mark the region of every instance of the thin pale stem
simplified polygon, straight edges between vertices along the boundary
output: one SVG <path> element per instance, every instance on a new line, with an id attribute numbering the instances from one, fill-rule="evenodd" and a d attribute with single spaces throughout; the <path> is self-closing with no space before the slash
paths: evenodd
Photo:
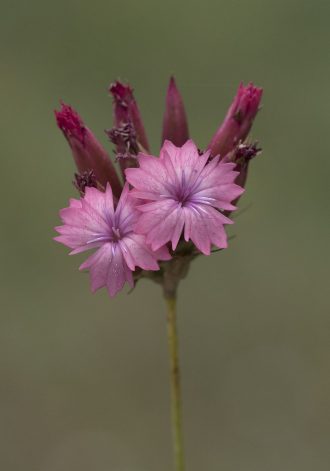
<path id="1" fill-rule="evenodd" d="M 179 363 L 178 340 L 176 316 L 176 298 L 175 295 L 172 297 L 166 297 L 167 307 L 167 327 L 170 362 L 171 401 L 172 430 L 175 460 L 175 471 L 184 471 L 184 461 L 183 440 L 181 411 L 181 401 L 180 378 Z"/>

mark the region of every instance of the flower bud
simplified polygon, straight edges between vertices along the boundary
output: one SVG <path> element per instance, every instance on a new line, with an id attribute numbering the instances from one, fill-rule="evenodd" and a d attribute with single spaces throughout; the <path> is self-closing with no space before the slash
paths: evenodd
<path id="1" fill-rule="evenodd" d="M 238 91 L 232 103 L 222 124 L 212 139 L 208 147 L 211 151 L 211 156 L 219 155 L 223 158 L 236 147 L 239 143 L 244 141 L 247 137 L 259 108 L 262 95 L 262 89 L 256 87 L 251 83 L 245 87 L 241 82 Z"/>
<path id="2" fill-rule="evenodd" d="M 178 90 L 174 77 L 171 77 L 167 92 L 166 101 L 166 105 L 163 123 L 162 143 L 167 139 L 177 146 L 182 146 L 189 138 L 188 125 L 184 106 L 182 98 Z"/>
<path id="3" fill-rule="evenodd" d="M 136 138 L 139 145 L 145 151 L 149 151 L 149 146 L 143 122 L 139 109 L 133 94 L 133 90 L 130 86 L 119 81 L 117 81 L 110 85 L 109 90 L 114 100 L 114 123 L 116 127 L 120 127 L 131 124 L 136 134 Z"/>
<path id="4" fill-rule="evenodd" d="M 136 156 L 139 150 L 144 151 L 149 151 L 149 146 L 141 115 L 133 94 L 133 90 L 130 86 L 119 81 L 117 81 L 110 85 L 109 90 L 113 97 L 114 127 L 110 131 L 106 131 L 110 139 L 116 146 L 117 159 L 119 161 L 123 176 L 125 178 L 124 172 L 126 168 L 135 167 L 137 166 Z M 134 136 L 136 146 L 128 145 L 133 139 L 125 139 L 125 133 L 127 128 L 131 129 L 131 136 Z"/>
<path id="5" fill-rule="evenodd" d="M 58 127 L 61 129 L 69 144 L 78 170 L 81 175 L 87 172 L 93 171 L 96 179 L 102 187 L 106 188 L 106 183 L 109 182 L 114 193 L 118 198 L 121 194 L 122 186 L 111 161 L 106 151 L 93 134 L 84 124 L 82 120 L 76 111 L 68 105 L 62 103 L 60 111 L 55 111 L 56 118 Z"/>

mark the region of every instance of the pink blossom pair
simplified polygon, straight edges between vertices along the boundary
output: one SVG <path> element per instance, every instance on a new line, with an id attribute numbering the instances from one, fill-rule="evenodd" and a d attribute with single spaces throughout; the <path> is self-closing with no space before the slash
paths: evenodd
<path id="1" fill-rule="evenodd" d="M 159 262 L 168 263 L 175 254 L 179 243 L 185 244 L 191 241 L 200 253 L 209 255 L 213 246 L 222 249 L 228 247 L 224 225 L 232 223 L 227 215 L 237 207 L 232 203 L 237 201 L 244 190 L 237 182 L 244 170 L 245 178 L 249 160 L 258 152 L 257 147 L 244 143 L 259 107 L 262 92 L 251 84 L 246 87 L 241 85 L 223 123 L 214 136 L 205 152 L 201 152 L 189 138 L 187 121 L 182 99 L 172 78 L 168 89 L 163 127 L 163 143 L 159 157 L 150 155 L 149 146 L 140 113 L 130 87 L 118 82 L 109 87 L 114 99 L 114 128 L 107 132 L 110 139 L 116 146 L 116 153 L 125 183 L 123 187 L 112 163 L 105 150 L 71 107 L 63 104 L 61 111 L 56 112 L 57 122 L 69 143 L 79 172 L 76 183 L 81 193 L 81 199 L 71 199 L 69 207 L 62 210 L 60 215 L 64 225 L 55 228 L 60 235 L 54 239 L 73 249 L 72 255 L 91 249 L 96 251 L 79 267 L 90 271 L 92 292 L 106 286 L 110 296 L 114 296 L 127 283 L 133 287 L 133 274 L 136 270 L 153 271 L 159 270 Z"/>

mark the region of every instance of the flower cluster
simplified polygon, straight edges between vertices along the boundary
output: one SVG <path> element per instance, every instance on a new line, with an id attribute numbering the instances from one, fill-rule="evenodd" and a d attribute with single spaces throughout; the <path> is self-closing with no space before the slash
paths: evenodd
<path id="1" fill-rule="evenodd" d="M 54 239 L 72 249 L 71 255 L 92 249 L 96 250 L 79 268 L 89 270 L 92 292 L 104 286 L 112 297 L 123 288 L 126 282 L 133 287 L 134 281 L 144 276 L 163 284 L 165 291 L 176 288 L 179 279 L 183 277 L 191 259 L 200 253 L 210 255 L 213 246 L 222 249 L 227 248 L 227 238 L 224 226 L 233 222 L 228 218 L 244 189 L 249 161 L 261 151 L 256 144 L 245 142 L 260 105 L 262 90 L 251 84 L 245 87 L 241 84 L 224 120 L 205 151 L 200 151 L 189 136 L 187 119 L 182 98 L 172 77 L 167 92 L 162 137 L 162 145 L 159 157 L 151 155 L 141 115 L 130 86 L 117 81 L 108 88 L 113 98 L 114 118 L 114 127 L 106 132 L 115 147 L 116 159 L 120 164 L 122 183 L 108 154 L 77 113 L 69 106 L 62 103 L 60 111 L 55 111 L 57 123 L 69 143 L 77 169 L 74 183 L 80 194 L 80 199 L 71 199 L 69 206 L 59 212 L 64 225 L 55 228 L 60 235 Z"/>

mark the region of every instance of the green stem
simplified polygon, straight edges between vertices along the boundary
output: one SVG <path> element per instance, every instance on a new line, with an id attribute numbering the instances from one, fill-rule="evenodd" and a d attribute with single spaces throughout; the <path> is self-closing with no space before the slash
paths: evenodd
<path id="1" fill-rule="evenodd" d="M 181 409 L 181 399 L 180 380 L 179 363 L 178 340 L 176 321 L 176 296 L 174 295 L 170 297 L 166 297 L 167 307 L 167 327 L 170 363 L 171 400 L 171 405 L 172 427 L 175 462 L 175 471 L 184 471 L 183 433 L 182 432 Z"/>

